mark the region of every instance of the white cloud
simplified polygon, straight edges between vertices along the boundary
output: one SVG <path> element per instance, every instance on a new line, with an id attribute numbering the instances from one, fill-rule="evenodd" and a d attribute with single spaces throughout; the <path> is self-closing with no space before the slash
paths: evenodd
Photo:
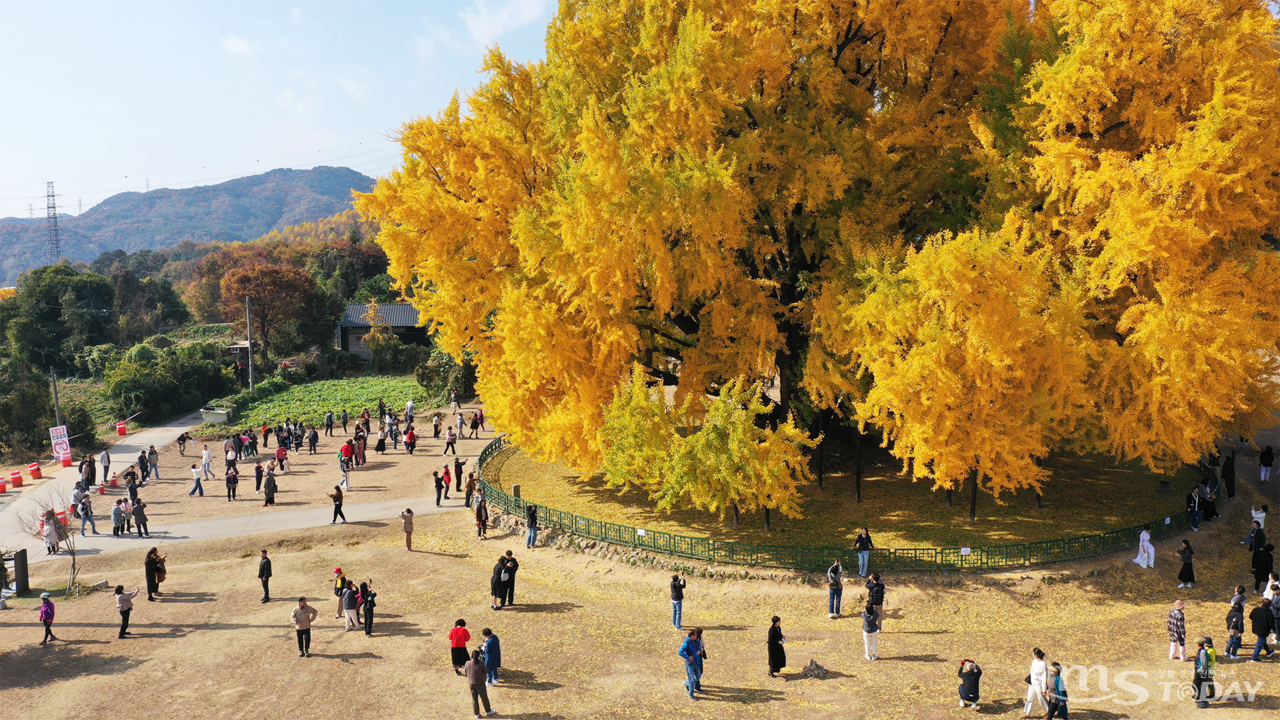
<path id="1" fill-rule="evenodd" d="M 286 111 L 300 117 L 304 121 L 311 121 L 314 116 L 315 103 L 312 97 L 303 94 L 291 88 L 286 88 L 277 93 L 275 99 L 277 104 Z"/>
<path id="2" fill-rule="evenodd" d="M 474 43 L 483 46 L 489 46 L 506 33 L 536 21 L 544 16 L 550 0 L 473 0 L 472 6 L 460 13 Z"/>
<path id="3" fill-rule="evenodd" d="M 300 23 L 303 18 L 303 10 L 299 7 L 294 7 L 291 11 L 291 19 L 294 24 Z"/>
<path id="4" fill-rule="evenodd" d="M 230 34 L 220 39 L 223 52 L 231 56 L 236 56 L 246 58 L 250 58 L 254 51 L 253 44 L 247 40 Z"/>
<path id="5" fill-rule="evenodd" d="M 451 52 L 460 52 L 466 50 L 466 43 L 462 42 L 448 31 L 442 28 L 428 25 L 425 29 L 425 34 L 414 36 L 412 53 L 422 62 L 434 61 L 437 48 L 442 48 Z"/>
<path id="6" fill-rule="evenodd" d="M 338 76 L 338 81 L 347 92 L 357 101 L 363 101 L 367 84 L 359 80 L 342 76 Z"/>

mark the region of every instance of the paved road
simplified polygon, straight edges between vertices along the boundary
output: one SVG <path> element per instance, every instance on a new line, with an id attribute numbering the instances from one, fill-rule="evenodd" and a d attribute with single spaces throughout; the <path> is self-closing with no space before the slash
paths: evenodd
<path id="1" fill-rule="evenodd" d="M 20 517 L 49 507 L 50 495 L 69 501 L 73 489 L 79 478 L 77 456 L 75 464 L 66 468 L 44 467 L 45 479 L 25 484 L 20 492 L 11 492 L 0 496 L 4 500 L 0 507 L 0 547 L 14 550 L 27 547 L 29 558 L 33 561 L 45 556 L 43 542 L 21 532 Z M 196 412 L 161 425 L 145 429 L 117 440 L 110 447 L 114 472 L 119 473 L 136 461 L 139 452 L 154 444 L 158 448 L 172 443 L 182 432 L 192 430 L 202 422 L 200 414 Z M 109 539 L 110 523 L 108 519 L 107 527 Z M 99 466 L 99 481 L 103 479 Z"/>

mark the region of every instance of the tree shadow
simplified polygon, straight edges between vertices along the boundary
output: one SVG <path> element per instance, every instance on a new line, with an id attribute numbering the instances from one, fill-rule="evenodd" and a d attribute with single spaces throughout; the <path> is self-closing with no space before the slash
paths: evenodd
<path id="1" fill-rule="evenodd" d="M 440 557 L 457 558 L 463 558 L 467 557 L 466 555 L 433 551 L 414 548 L 409 552 L 426 554 Z"/>
<path id="2" fill-rule="evenodd" d="M 374 621 L 374 630 L 375 634 L 382 634 L 411 637 L 425 637 L 426 635 L 417 624 L 401 621 L 397 621 L 383 622 L 375 610 Z"/>
<path id="3" fill-rule="evenodd" d="M 216 599 L 216 593 L 208 592 L 170 592 L 162 596 L 161 603 L 197 603 L 210 602 Z"/>
<path id="4" fill-rule="evenodd" d="M 563 614 L 582 607 L 581 605 L 570 602 L 557 602 L 555 603 L 527 604 L 508 605 L 503 607 L 503 611 L 523 613 L 534 613 Z"/>
<path id="5" fill-rule="evenodd" d="M 680 632 L 688 633 L 686 632 L 693 627 L 697 627 L 705 631 L 734 632 L 746 630 L 746 626 L 738 625 L 710 625 L 706 626 L 694 625 L 686 625 Z"/>
<path id="6" fill-rule="evenodd" d="M 386 527 L 389 523 L 374 521 L 354 521 L 346 524 L 357 526 L 370 527 L 378 528 L 379 527 Z"/>
<path id="7" fill-rule="evenodd" d="M 743 704 L 758 704 L 782 700 L 786 697 L 781 691 L 761 688 L 739 688 L 719 686 L 715 686 L 704 684 L 698 694 L 700 700 L 704 700 L 716 702 L 727 702 Z"/>
<path id="8" fill-rule="evenodd" d="M 533 713 L 524 713 L 508 715 L 502 716 L 516 720 L 566 720 L 565 716 L 539 712 Z"/>
<path id="9" fill-rule="evenodd" d="M 143 664 L 147 660 L 124 656 L 116 656 L 88 651 L 87 645 L 109 644 L 105 641 L 78 640 L 74 641 L 57 641 L 45 646 L 33 645 L 21 647 L 0 656 L 4 659 L 5 672 L 0 673 L 0 689 L 41 687 L 87 675 L 103 676 L 123 674 Z"/>
<path id="10" fill-rule="evenodd" d="M 533 672 L 520 670 L 509 670 L 504 668 L 499 671 L 500 687 L 510 687 L 515 689 L 541 691 L 555 690 L 564 686 L 562 684 L 549 681 L 537 681 L 536 676 Z"/>

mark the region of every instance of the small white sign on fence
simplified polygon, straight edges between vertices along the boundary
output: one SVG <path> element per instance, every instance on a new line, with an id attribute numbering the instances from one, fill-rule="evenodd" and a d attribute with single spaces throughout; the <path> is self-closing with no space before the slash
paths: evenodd
<path id="1" fill-rule="evenodd" d="M 637 529 L 636 532 L 637 536 L 645 536 L 646 533 L 644 529 Z"/>
<path id="2" fill-rule="evenodd" d="M 1166 525 L 1171 524 L 1171 519 L 1170 517 L 1166 517 L 1164 521 L 1164 525 L 1165 523 Z"/>
<path id="3" fill-rule="evenodd" d="M 960 550 L 960 554 L 963 556 L 971 554 L 971 547 L 961 547 Z"/>

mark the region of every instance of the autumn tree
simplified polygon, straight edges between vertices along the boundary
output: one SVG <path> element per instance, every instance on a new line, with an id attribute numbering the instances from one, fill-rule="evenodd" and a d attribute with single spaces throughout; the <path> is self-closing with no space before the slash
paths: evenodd
<path id="1" fill-rule="evenodd" d="M 224 276 L 221 283 L 221 297 L 224 316 L 229 321 L 239 320 L 244 315 L 246 298 L 250 305 L 250 316 L 257 329 L 263 369 L 271 367 L 269 354 L 271 333 L 283 322 L 303 316 L 315 288 L 315 281 L 303 270 L 289 266 L 255 264 L 233 269 Z"/>
<path id="2" fill-rule="evenodd" d="M 603 433 L 605 481 L 609 486 L 636 486 L 647 492 L 661 511 L 692 507 L 723 515 L 730 511 L 736 524 L 740 511 L 763 510 L 766 531 L 770 526 L 770 511 L 776 509 L 788 517 L 800 517 L 800 487 L 813 479 L 804 449 L 816 444 L 790 421 L 769 429 L 759 419 L 770 412 L 761 401 L 762 387 L 737 380 L 727 383 L 717 397 L 687 398 L 679 408 L 668 407 L 663 392 L 648 385 L 644 371 L 638 367 L 620 388 L 605 414 Z M 696 417 L 698 426 L 689 424 Z"/>

